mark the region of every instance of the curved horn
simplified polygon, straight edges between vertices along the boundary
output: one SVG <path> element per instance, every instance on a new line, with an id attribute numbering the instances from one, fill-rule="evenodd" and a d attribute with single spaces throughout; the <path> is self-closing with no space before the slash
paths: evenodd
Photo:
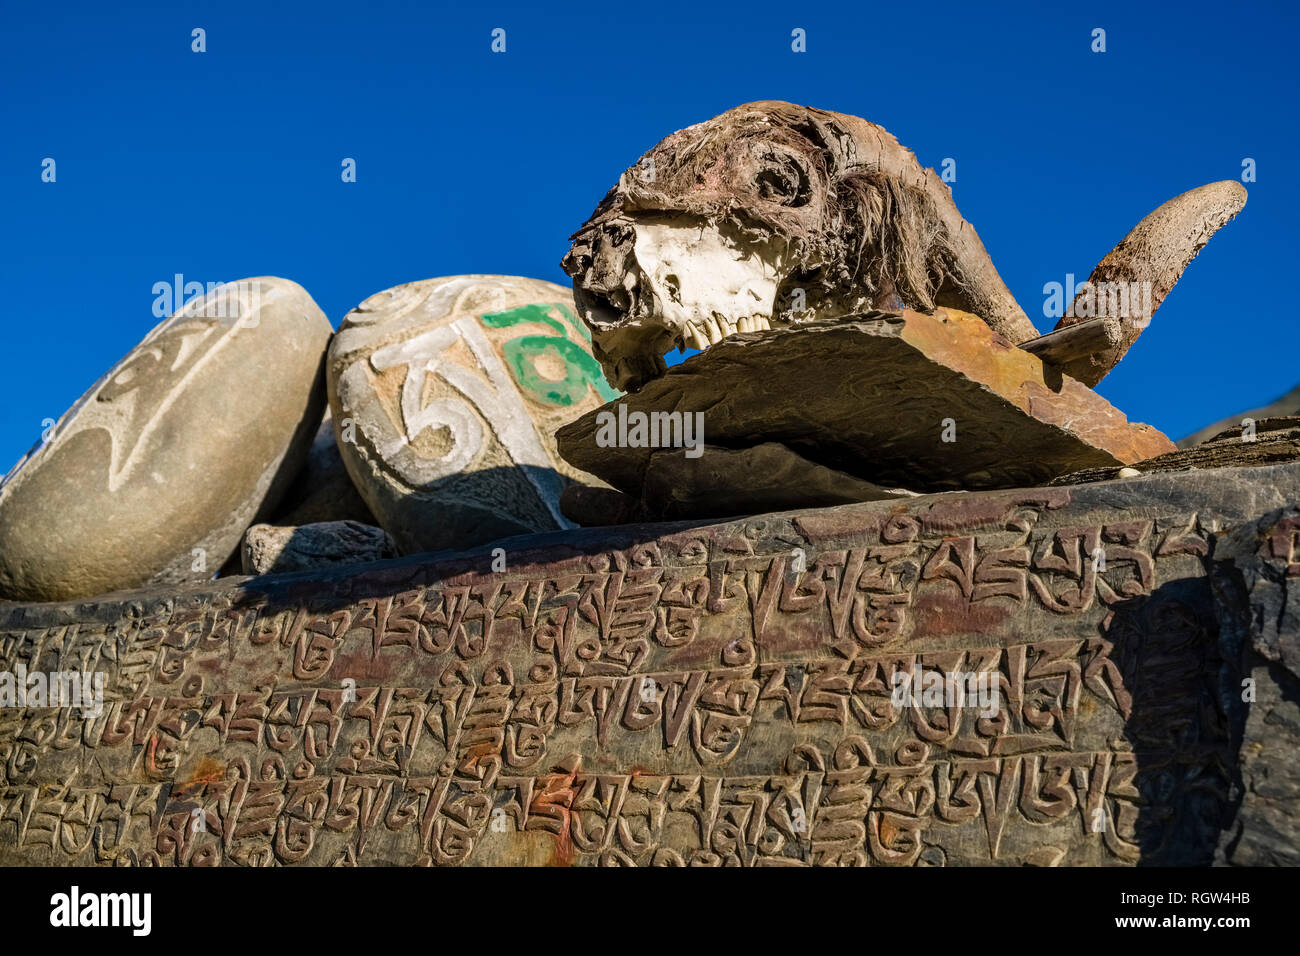
<path id="1" fill-rule="evenodd" d="M 1121 320 L 1118 341 L 1101 350 L 1061 365 L 1061 370 L 1084 384 L 1094 386 L 1114 368 L 1137 339 L 1190 262 L 1217 231 L 1243 209 L 1248 194 L 1240 183 L 1230 180 L 1203 185 L 1167 201 L 1143 219 L 1094 269 L 1084 289 L 1055 327 L 1059 330 L 1096 317 L 1116 317 Z M 1115 310 L 1117 302 L 1127 302 L 1128 309 Z"/>

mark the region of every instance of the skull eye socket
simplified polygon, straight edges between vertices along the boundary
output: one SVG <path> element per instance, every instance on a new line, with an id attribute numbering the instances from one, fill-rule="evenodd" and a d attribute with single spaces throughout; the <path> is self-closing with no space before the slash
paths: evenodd
<path id="1" fill-rule="evenodd" d="M 761 200 L 789 207 L 799 207 L 809 203 L 811 191 L 808 178 L 801 164 L 789 155 L 778 153 L 764 158 L 763 167 L 755 179 L 755 188 Z"/>

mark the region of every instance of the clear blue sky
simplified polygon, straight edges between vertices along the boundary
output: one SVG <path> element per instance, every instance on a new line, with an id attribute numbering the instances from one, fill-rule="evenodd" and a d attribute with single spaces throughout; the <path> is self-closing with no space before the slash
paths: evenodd
<path id="1" fill-rule="evenodd" d="M 0 473 L 98 377 L 155 324 L 153 285 L 179 274 L 204 283 L 272 273 L 302 283 L 334 322 L 371 293 L 409 280 L 469 272 L 521 274 L 568 284 L 558 266 L 568 238 L 622 171 L 664 135 L 744 102 L 772 98 L 856 114 L 886 126 L 929 167 L 957 160 L 956 202 L 978 229 L 1004 279 L 1042 330 L 1042 284 L 1086 273 L 1142 216 L 1179 191 L 1240 175 L 1245 156 L 1258 164 L 1247 207 L 1194 262 L 1134 350 L 1098 390 L 1128 414 L 1178 437 L 1224 415 L 1273 399 L 1300 381 L 1289 287 L 1297 259 L 1297 12 L 1287 3 L 1088 3 L 1060 13 L 1050 4 L 968 4 L 624 2 L 551 5 L 366 3 L 160 3 L 118 11 L 92 4 L 10 3 L 0 30 L 0 297 L 6 358 L 0 414 Z M 491 30 L 506 29 L 506 53 L 491 53 Z M 340 181 L 345 156 L 357 161 L 357 183 Z M 195 27 L 206 30 L 207 53 L 190 51 Z M 807 53 L 790 51 L 795 27 L 806 30 Z M 1090 51 L 1095 27 L 1106 29 L 1107 52 Z M 56 183 L 40 180 L 45 157 L 56 160 Z"/>

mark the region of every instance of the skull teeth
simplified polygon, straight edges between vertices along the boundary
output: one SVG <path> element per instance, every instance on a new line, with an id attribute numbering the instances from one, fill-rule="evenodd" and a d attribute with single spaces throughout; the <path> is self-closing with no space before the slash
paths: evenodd
<path id="1" fill-rule="evenodd" d="M 678 342 L 683 346 L 703 350 L 738 332 L 767 331 L 771 328 L 768 318 L 758 316 L 746 316 L 734 321 L 723 316 L 715 314 L 709 316 L 687 321 Z"/>

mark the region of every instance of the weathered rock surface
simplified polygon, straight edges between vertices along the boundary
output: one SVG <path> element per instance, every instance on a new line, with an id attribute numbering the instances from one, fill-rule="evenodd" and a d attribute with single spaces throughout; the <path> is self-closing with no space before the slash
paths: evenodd
<path id="1" fill-rule="evenodd" d="M 332 330 L 329 322 L 304 289 L 285 278 L 260 277 L 222 286 L 163 321 L 60 418 L 49 440 L 29 453 L 0 485 L 0 594 L 18 600 L 58 600 L 95 595 L 148 582 L 210 578 L 235 551 L 247 525 L 273 508 L 300 466 L 324 407 L 323 358 Z"/>
<path id="2" fill-rule="evenodd" d="M 625 406 L 629 421 L 634 413 L 701 413 L 705 443 L 738 449 L 775 441 L 816 464 L 883 487 L 930 491 L 1034 485 L 1088 466 L 1119 465 L 1175 450 L 1175 446 L 1154 428 L 1132 423 L 1100 396 L 999 337 L 974 316 L 942 308 L 933 315 L 907 312 L 732 336 L 680 364 L 639 391 L 561 428 L 556 436 L 561 454 L 573 464 L 640 498 L 656 448 L 598 445 L 602 412 Z M 734 514 L 767 477 L 749 470 L 736 472 L 730 490 L 710 477 L 686 478 L 689 469 L 718 474 L 707 453 L 675 464 L 677 477 L 717 489 L 714 515 Z"/>
<path id="3" fill-rule="evenodd" d="M 1257 423 L 1265 419 L 1300 415 L 1300 385 L 1285 395 L 1265 406 L 1240 413 L 1221 420 L 1187 436 L 1177 442 L 1179 448 L 1188 449 L 1226 432 L 1235 430 L 1239 434 L 1241 433 L 1243 420 L 1249 418 Z"/>
<path id="4" fill-rule="evenodd" d="M 1234 722 L 1234 741 L 1239 778 L 1235 791 L 1235 815 L 1219 841 L 1218 861 L 1240 865 L 1300 865 L 1300 509 L 1293 505 L 1271 513 L 1227 536 L 1215 549 L 1213 580 L 1227 673 L 1225 688 L 1229 700 L 1245 713 Z"/>
<path id="5" fill-rule="evenodd" d="M 935 495 L 746 518 L 713 525 L 681 523 L 532 535 L 467 555 L 423 555 L 368 568 L 222 581 L 64 605 L 0 606 L 0 670 L 53 671 L 73 666 L 105 675 L 102 713 L 33 705 L 0 708 L 0 864 L 653 864 L 736 865 L 1207 864 L 1235 810 L 1237 691 L 1207 575 L 1220 534 L 1300 500 L 1300 464 L 1152 475 L 1091 485 Z M 1283 860 L 1294 831 L 1270 822 L 1271 860 Z M 980 674 L 993 701 L 945 691 Z M 1285 544 L 1261 582 L 1296 560 Z M 909 676 L 940 698 L 898 693 Z M 1294 668 L 1282 638 L 1274 664 Z"/>
<path id="6" fill-rule="evenodd" d="M 397 557 L 396 545 L 383 529 L 353 521 L 329 521 L 298 526 L 252 525 L 245 534 L 241 550 L 242 569 L 245 574 L 261 574 L 307 570 L 341 564 L 356 564 Z"/>
<path id="7" fill-rule="evenodd" d="M 327 411 L 308 451 L 304 465 L 268 523 L 277 525 L 291 526 L 338 521 L 352 521 L 373 526 L 376 522 L 348 474 L 340 453 L 331 416 Z"/>
<path id="8" fill-rule="evenodd" d="M 1140 473 L 1172 472 L 1196 469 L 1221 468 L 1278 464 L 1300 459 L 1300 417 L 1260 419 L 1248 441 L 1239 427 L 1221 433 L 1202 443 L 1132 464 L 1128 470 Z M 1055 479 L 1052 484 L 1080 484 L 1122 477 L 1120 467 L 1087 469 Z"/>
<path id="9" fill-rule="evenodd" d="M 553 284 L 519 277 L 473 275 L 425 280 L 377 293 L 347 315 L 329 350 L 328 382 L 331 408 L 343 460 L 354 483 L 376 518 L 406 553 L 472 545 L 508 535 L 573 527 L 560 510 L 559 499 L 566 482 L 582 474 L 558 457 L 552 436 L 559 425 L 615 396 L 591 354 L 585 329 L 573 314 L 571 292 Z"/>

